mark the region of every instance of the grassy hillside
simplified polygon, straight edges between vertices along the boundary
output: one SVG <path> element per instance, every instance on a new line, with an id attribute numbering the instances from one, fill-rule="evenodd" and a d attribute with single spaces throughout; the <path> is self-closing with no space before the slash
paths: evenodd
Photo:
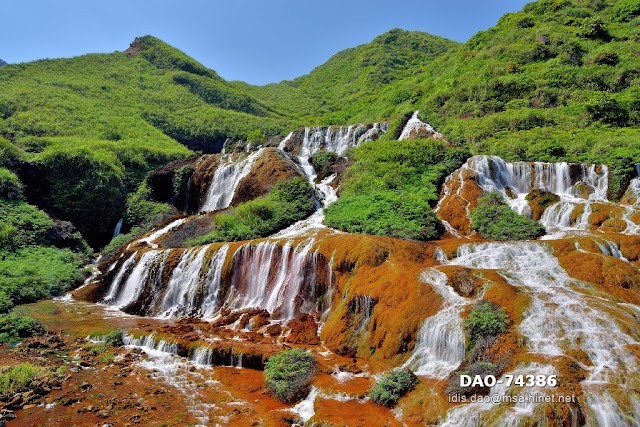
<path id="1" fill-rule="evenodd" d="M 640 3 L 636 0 L 543 0 L 529 4 L 520 12 L 505 15 L 494 27 L 476 35 L 463 45 L 425 33 L 391 30 L 367 44 L 340 52 L 304 77 L 258 88 L 241 82 L 228 82 L 187 55 L 149 35 L 135 40 L 126 52 L 10 65 L 0 68 L 0 146 L 12 148 L 12 161 L 2 163 L 25 180 L 27 199 L 55 216 L 73 221 L 94 247 L 105 243 L 123 211 L 127 195 L 135 189 L 150 169 L 190 154 L 190 150 L 219 151 L 226 138 L 241 139 L 258 130 L 267 136 L 285 133 L 300 125 L 341 124 L 387 118 L 398 122 L 412 109 L 420 109 L 422 117 L 436 126 L 450 140 L 472 152 L 498 154 L 510 160 L 553 160 L 603 162 L 612 166 L 611 195 L 617 198 L 633 173 L 633 164 L 640 159 L 640 45 Z M 46 184 L 33 189 L 34 176 Z"/>
<path id="2" fill-rule="evenodd" d="M 416 94 L 402 87 L 398 88 L 393 84 L 407 78 L 422 70 L 435 59 L 459 45 L 453 41 L 422 32 L 394 29 L 377 37 L 370 43 L 341 51 L 307 75 L 292 80 L 260 87 L 252 87 L 238 83 L 235 84 L 251 92 L 255 97 L 277 105 L 287 105 L 293 114 L 307 112 L 307 124 L 343 124 L 358 121 L 372 121 L 401 114 L 409 107 L 410 101 L 416 99 Z"/>
<path id="3" fill-rule="evenodd" d="M 126 53 L 94 54 L 71 59 L 45 60 L 6 66 L 0 70 L 0 138 L 11 143 L 15 158 L 6 165 L 15 168 L 17 161 L 40 165 L 40 179 L 48 184 L 37 198 L 46 210 L 63 219 L 71 220 L 95 247 L 105 243 L 123 211 L 127 194 L 136 188 L 148 171 L 170 161 L 190 154 L 189 148 L 212 152 L 219 151 L 227 138 L 242 138 L 258 129 L 267 135 L 280 134 L 294 126 L 293 122 L 225 82 L 213 72 L 175 49 L 152 37 L 147 36 L 136 40 Z"/>

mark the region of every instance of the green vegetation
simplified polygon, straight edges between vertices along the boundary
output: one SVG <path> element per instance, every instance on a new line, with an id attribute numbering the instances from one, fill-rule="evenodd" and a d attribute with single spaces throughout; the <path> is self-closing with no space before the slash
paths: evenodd
<path id="1" fill-rule="evenodd" d="M 3 213 L 3 222 L 0 226 L 0 313 L 6 313 L 16 304 L 35 301 L 48 295 L 58 295 L 67 290 L 75 283 L 81 280 L 83 276 L 82 265 L 86 262 L 88 254 L 75 252 L 69 249 L 58 249 L 49 245 L 46 233 L 53 228 L 53 222 L 46 214 L 35 207 L 18 200 L 0 199 L 0 209 Z"/>
<path id="2" fill-rule="evenodd" d="M 45 330 L 42 324 L 38 321 L 26 316 L 22 316 L 15 314 L 8 314 L 6 315 L 0 315 L 0 342 L 11 343 L 15 343 L 21 339 L 43 334 Z"/>
<path id="3" fill-rule="evenodd" d="M 329 226 L 350 232 L 384 235 L 400 238 L 426 240 L 437 238 L 441 231 L 439 221 L 430 208 L 438 201 L 438 186 L 450 172 L 461 166 L 469 154 L 464 150 L 447 145 L 440 141 L 430 139 L 426 140 L 394 141 L 378 141 L 372 144 L 364 144 L 351 152 L 350 157 L 355 161 L 348 169 L 344 180 L 341 185 L 341 196 L 337 202 L 327 207 L 325 223 Z"/>
<path id="4" fill-rule="evenodd" d="M 316 361 L 312 354 L 308 351 L 303 349 L 290 349 L 274 355 L 269 358 L 265 365 L 264 375 L 266 387 L 273 396 L 285 403 L 292 403 L 302 398 L 308 393 L 310 384 L 316 372 Z"/>
<path id="5" fill-rule="evenodd" d="M 465 322 L 465 327 L 468 337 L 468 344 L 469 348 L 474 347 L 480 338 L 492 338 L 497 336 L 501 333 L 505 331 L 508 323 L 508 319 L 504 310 L 492 303 L 487 301 L 480 301 L 471 311 Z"/>
<path id="6" fill-rule="evenodd" d="M 478 198 L 478 204 L 470 213 L 473 228 L 480 233 L 481 236 L 485 238 L 504 241 L 507 240 L 519 240 L 534 239 L 545 234 L 545 227 L 531 219 L 516 213 L 505 202 L 500 193 L 494 192 L 489 192 Z"/>
<path id="7" fill-rule="evenodd" d="M 338 159 L 338 155 L 334 152 L 323 150 L 317 152 L 309 159 L 315 170 L 317 174 L 317 179 L 320 181 L 329 176 L 333 174 L 331 167 Z"/>
<path id="8" fill-rule="evenodd" d="M 22 184 L 17 176 L 12 172 L 6 168 L 0 167 L 0 198 L 4 198 L 8 199 L 13 200 L 21 199 L 23 194 L 23 188 Z"/>
<path id="9" fill-rule="evenodd" d="M 296 177 L 275 185 L 270 193 L 263 197 L 243 203 L 234 208 L 230 212 L 217 215 L 214 219 L 214 230 L 206 235 L 194 239 L 188 243 L 195 245 L 224 241 L 236 241 L 264 237 L 288 226 L 299 220 L 303 219 L 314 211 L 314 193 L 307 180 L 301 177 Z"/>
<path id="10" fill-rule="evenodd" d="M 391 407 L 395 406 L 398 400 L 407 393 L 412 390 L 419 381 L 417 377 L 410 370 L 402 369 L 395 369 L 386 373 L 376 380 L 376 382 L 369 392 L 369 396 L 373 402 L 384 406 Z"/>
<path id="11" fill-rule="evenodd" d="M 28 363 L 24 363 L 11 367 L 5 368 L 0 371 L 0 400 L 5 400 L 17 393 L 23 392 L 30 389 L 42 378 L 48 373 L 45 369 Z"/>
<path id="12" fill-rule="evenodd" d="M 101 337 L 102 340 L 104 340 L 105 344 L 112 347 L 120 347 L 124 345 L 123 337 L 125 332 L 121 329 L 117 329 Z"/>

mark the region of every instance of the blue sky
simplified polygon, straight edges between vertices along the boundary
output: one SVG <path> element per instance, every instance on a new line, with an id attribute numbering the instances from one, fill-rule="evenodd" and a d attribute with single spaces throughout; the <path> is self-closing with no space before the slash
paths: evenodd
<path id="1" fill-rule="evenodd" d="M 0 23 L 0 58 L 10 63 L 24 62 L 44 58 L 70 57 L 90 53 L 105 53 L 125 50 L 136 36 L 151 34 L 180 49 L 229 80 L 241 80 L 254 84 L 264 84 L 293 78 L 307 73 L 340 50 L 368 42 L 378 35 L 392 28 L 423 31 L 463 42 L 477 32 L 492 27 L 503 13 L 520 10 L 527 0 L 450 0 L 446 1 L 420 0 L 389 1 L 307 0 L 187 0 L 180 1 L 79 0 L 8 0 L 1 6 Z"/>

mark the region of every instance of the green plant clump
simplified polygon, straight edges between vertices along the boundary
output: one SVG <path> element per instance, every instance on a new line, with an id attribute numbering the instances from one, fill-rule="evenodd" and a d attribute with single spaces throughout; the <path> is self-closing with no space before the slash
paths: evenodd
<path id="1" fill-rule="evenodd" d="M 489 192 L 479 198 L 476 208 L 472 210 L 470 214 L 473 228 L 480 233 L 481 236 L 485 238 L 504 241 L 509 240 L 519 240 L 534 239 L 545 234 L 545 227 L 531 219 L 518 214 L 511 209 L 505 202 L 500 194 L 496 192 Z"/>
<path id="2" fill-rule="evenodd" d="M 44 326 L 38 321 L 27 316 L 22 316 L 15 314 L 0 315 L 0 342 L 11 343 L 17 342 L 21 339 L 42 334 L 45 332 Z"/>
<path id="3" fill-rule="evenodd" d="M 489 338 L 494 337 L 505 331 L 508 323 L 508 319 L 505 310 L 488 301 L 480 301 L 471 311 L 465 322 L 465 327 L 469 340 L 469 348 L 473 347 L 478 340 L 482 338 Z"/>
<path id="4" fill-rule="evenodd" d="M 413 372 L 405 369 L 394 369 L 379 378 L 369 392 L 369 396 L 375 403 L 389 407 L 393 407 L 399 399 L 414 388 L 419 381 Z"/>
<path id="5" fill-rule="evenodd" d="M 27 391 L 41 378 L 45 376 L 47 371 L 40 367 L 27 363 L 23 363 L 12 367 L 5 368 L 0 371 L 0 400 L 5 400 L 17 393 Z"/>
<path id="6" fill-rule="evenodd" d="M 124 345 L 123 336 L 124 338 L 124 331 L 121 329 L 117 329 L 101 337 L 104 340 L 105 344 L 114 347 L 120 347 Z"/>
<path id="7" fill-rule="evenodd" d="M 214 219 L 214 230 L 205 235 L 188 242 L 195 245 L 224 241 L 235 241 L 252 239 L 267 236 L 304 218 L 314 211 L 314 193 L 306 178 L 296 177 L 275 185 L 270 193 L 266 196 L 243 203 L 232 209 L 230 213 L 219 214 Z"/>
<path id="8" fill-rule="evenodd" d="M 351 152 L 354 163 L 347 169 L 346 176 L 341 185 L 341 196 L 337 202 L 327 207 L 325 222 L 328 226 L 354 233 L 363 233 L 381 235 L 407 239 L 426 240 L 437 238 L 441 230 L 441 224 L 430 208 L 438 201 L 438 186 L 448 174 L 460 166 L 470 154 L 465 150 L 447 145 L 440 140 L 418 140 L 404 141 L 380 141 L 362 145 Z"/>
<path id="9" fill-rule="evenodd" d="M 302 398 L 308 393 L 310 384 L 316 372 L 316 361 L 312 354 L 308 351 L 303 349 L 290 349 L 274 355 L 269 358 L 265 365 L 264 375 L 266 387 L 273 396 L 285 403 L 292 403 Z"/>

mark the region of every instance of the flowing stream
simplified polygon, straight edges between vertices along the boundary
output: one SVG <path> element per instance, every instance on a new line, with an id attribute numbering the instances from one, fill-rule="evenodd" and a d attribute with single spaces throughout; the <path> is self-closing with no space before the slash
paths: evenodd
<path id="1" fill-rule="evenodd" d="M 493 243 L 469 244 L 461 246 L 456 257 L 451 264 L 480 269 L 497 269 L 508 282 L 531 298 L 531 303 L 518 329 L 526 339 L 528 351 L 548 358 L 565 355 L 572 351 L 582 352 L 588 356 L 591 366 L 582 366 L 589 374 L 581 384 L 588 408 L 587 415 L 589 425 L 600 426 L 640 425 L 640 392 L 640 378 L 637 374 L 640 368 L 637 358 L 630 347 L 639 345 L 640 328 L 633 312 L 626 306 L 600 297 L 599 293 L 590 286 L 570 278 L 548 248 L 542 244 L 533 242 L 515 243 Z M 497 406 L 468 405 L 453 409 L 448 419 L 457 421 L 444 425 L 476 425 L 472 420 L 471 413 L 498 411 Z M 518 407 L 501 414 L 499 422 L 492 417 L 490 425 L 516 425 L 523 417 L 532 416 L 535 406 L 524 410 Z M 538 375 L 543 366 L 538 366 L 534 371 Z M 468 422 L 457 424 L 466 417 L 470 417 Z M 493 391 L 506 393 L 506 389 Z"/>

